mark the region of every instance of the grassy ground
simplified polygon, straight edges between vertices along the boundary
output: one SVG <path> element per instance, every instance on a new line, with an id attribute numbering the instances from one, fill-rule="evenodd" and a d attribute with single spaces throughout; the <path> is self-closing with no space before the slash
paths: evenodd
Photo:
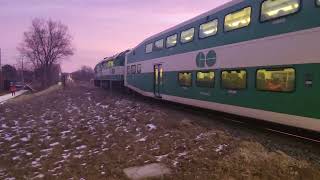
<path id="1" fill-rule="evenodd" d="M 144 165 L 155 162 L 162 162 L 172 169 L 172 174 L 159 179 L 197 179 L 201 180 L 214 179 L 318 179 L 320 175 L 320 168 L 318 164 L 310 160 L 310 156 L 296 156 L 277 148 L 270 149 L 254 137 L 238 135 L 219 123 L 201 123 L 200 117 L 184 112 L 171 110 L 161 105 L 130 96 L 107 92 L 85 84 L 80 85 L 74 85 L 64 90 L 57 86 L 40 93 L 22 96 L 10 102 L 0 106 L 0 179 L 10 178 L 21 179 L 108 179 L 113 180 L 126 179 L 122 170 L 127 167 Z M 309 146 L 294 146 L 293 151 L 304 152 L 303 148 L 314 148 Z M 307 153 L 319 155 L 313 152 L 307 151 Z M 268 142 L 276 144 L 278 142 Z"/>

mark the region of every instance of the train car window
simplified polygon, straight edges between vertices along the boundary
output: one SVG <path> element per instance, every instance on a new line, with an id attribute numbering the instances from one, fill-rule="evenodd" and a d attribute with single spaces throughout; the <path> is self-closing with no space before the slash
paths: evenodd
<path id="1" fill-rule="evenodd" d="M 230 14 L 226 15 L 224 23 L 224 30 L 226 31 L 230 31 L 241 28 L 245 27 L 249 25 L 251 21 L 251 14 L 252 8 L 250 7 L 248 7 Z"/>
<path id="2" fill-rule="evenodd" d="M 256 78 L 256 88 L 259 90 L 265 91 L 286 92 L 290 92 L 294 91 L 295 87 L 295 69 L 291 68 L 287 68 L 283 69 L 276 69 L 272 70 L 268 69 L 260 69 L 257 71 Z"/>
<path id="3" fill-rule="evenodd" d="M 260 19 L 262 22 L 274 19 L 285 16 L 295 13 L 299 10 L 301 2 L 301 0 L 267 0 L 263 2 L 261 6 L 261 15 Z"/>
<path id="4" fill-rule="evenodd" d="M 169 48 L 175 46 L 177 43 L 177 37 L 178 37 L 176 33 L 175 35 L 174 35 L 167 37 L 166 42 L 166 47 Z"/>
<path id="5" fill-rule="evenodd" d="M 188 87 L 192 86 L 192 73 L 190 72 L 179 72 L 178 77 L 179 85 L 181 86 Z"/>
<path id="6" fill-rule="evenodd" d="M 131 65 L 131 72 L 132 74 L 136 74 L 136 65 Z"/>
<path id="7" fill-rule="evenodd" d="M 155 42 L 155 48 L 159 50 L 162 49 L 163 49 L 164 45 L 164 40 L 162 39 Z"/>
<path id="8" fill-rule="evenodd" d="M 222 81 L 221 82 L 222 88 L 227 89 L 245 89 L 247 86 L 247 72 L 244 70 L 232 70 L 228 71 L 222 71 L 222 75 L 221 77 Z"/>
<path id="9" fill-rule="evenodd" d="M 212 88 L 214 87 L 215 75 L 214 71 L 202 72 L 198 71 L 200 72 L 197 72 L 196 81 L 196 85 L 199 87 L 203 87 Z"/>
<path id="10" fill-rule="evenodd" d="M 108 61 L 107 64 L 107 68 L 112 68 L 114 65 L 114 61 Z"/>
<path id="11" fill-rule="evenodd" d="M 137 67 L 137 73 L 141 73 L 141 64 L 138 64 Z"/>
<path id="12" fill-rule="evenodd" d="M 181 34 L 180 42 L 183 43 L 185 43 L 193 41 L 194 38 L 195 28 L 192 28 L 185 31 L 182 31 Z"/>
<path id="13" fill-rule="evenodd" d="M 151 44 L 147 44 L 146 47 L 145 52 L 147 53 L 151 53 L 153 50 L 153 43 L 149 43 Z"/>
<path id="14" fill-rule="evenodd" d="M 130 74 L 130 66 L 127 66 L 127 74 Z"/>
<path id="15" fill-rule="evenodd" d="M 211 21 L 210 21 L 206 23 L 200 25 L 199 36 L 199 38 L 204 38 L 215 35 L 217 33 L 218 29 L 218 19 L 216 19 Z"/>

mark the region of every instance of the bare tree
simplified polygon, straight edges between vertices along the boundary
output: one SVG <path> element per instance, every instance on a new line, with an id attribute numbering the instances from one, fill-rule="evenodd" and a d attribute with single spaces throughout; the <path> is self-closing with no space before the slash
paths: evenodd
<path id="1" fill-rule="evenodd" d="M 50 20 L 39 19 L 35 19 L 32 21 L 32 25 L 28 31 L 24 32 L 24 38 L 21 44 L 18 49 L 22 56 L 25 56 L 26 60 L 32 63 L 35 69 L 42 69 L 42 85 L 45 87 L 49 86 L 50 74 L 53 66 L 58 64 L 64 59 L 69 56 L 73 55 L 74 50 L 71 45 L 71 37 L 69 34 L 67 26 L 61 23 Z"/>
<path id="2" fill-rule="evenodd" d="M 73 79 L 79 81 L 89 81 L 94 78 L 94 71 L 91 67 L 87 66 L 82 66 L 81 69 L 80 69 L 76 71 L 71 74 Z"/>

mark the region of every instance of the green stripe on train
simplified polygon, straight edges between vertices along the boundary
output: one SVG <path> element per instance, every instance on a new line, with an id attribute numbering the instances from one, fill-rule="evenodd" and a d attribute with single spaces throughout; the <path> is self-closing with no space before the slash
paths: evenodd
<path id="1" fill-rule="evenodd" d="M 124 80 L 124 76 L 122 75 L 104 75 L 106 76 L 97 77 L 96 80 L 104 80 L 119 81 L 123 81 Z"/>
<path id="2" fill-rule="evenodd" d="M 215 47 L 263 38 L 307 29 L 319 27 L 320 25 L 320 21 L 318 17 L 320 16 L 320 8 L 315 6 L 315 0 L 302 0 L 302 9 L 298 13 L 290 15 L 280 19 L 262 23 L 259 20 L 260 7 L 262 0 L 248 0 L 232 7 L 222 10 L 215 14 L 209 16 L 210 21 L 211 20 L 218 18 L 219 22 L 218 32 L 217 35 L 201 40 L 197 38 L 199 25 L 208 21 L 204 18 L 178 29 L 175 29 L 163 35 L 156 37 L 135 49 L 135 55 L 131 52 L 128 56 L 128 63 L 131 63 L 158 58 L 178 54 Z M 178 43 L 175 47 L 169 49 L 165 49 L 147 54 L 145 52 L 145 45 L 157 41 L 155 40 L 163 39 L 173 34 L 178 33 L 194 26 L 197 30 L 195 32 L 196 36 L 193 42 L 185 44 Z M 253 11 L 250 26 L 229 32 L 223 32 L 223 24 L 225 15 L 238 10 L 251 5 Z"/>
<path id="3" fill-rule="evenodd" d="M 293 67 L 296 71 L 296 88 L 294 92 L 290 93 L 267 92 L 263 91 L 258 91 L 255 86 L 256 72 L 259 67 L 245 68 L 247 71 L 248 83 L 247 81 L 248 87 L 244 90 L 240 90 L 235 94 L 229 94 L 228 90 L 222 89 L 220 84 L 221 70 L 215 70 L 215 88 L 200 88 L 195 85 L 196 71 L 193 71 L 193 86 L 188 88 L 180 87 L 178 83 L 178 72 L 164 72 L 164 82 L 161 88 L 161 94 L 213 102 L 243 107 L 263 110 L 300 116 L 315 118 L 320 119 L 319 103 L 320 101 L 320 64 L 305 64 L 303 65 L 284 66 L 287 67 Z M 131 85 L 148 92 L 153 92 L 153 73 L 140 74 L 128 75 L 127 82 Z M 305 87 L 305 76 L 310 73 L 313 74 L 313 84 L 312 88 Z M 209 93 L 211 96 L 204 95 Z"/>

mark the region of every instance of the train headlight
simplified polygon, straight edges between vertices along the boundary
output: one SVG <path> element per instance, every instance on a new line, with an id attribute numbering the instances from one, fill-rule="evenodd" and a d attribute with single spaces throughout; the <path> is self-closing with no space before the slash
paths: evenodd
<path id="1" fill-rule="evenodd" d="M 316 2 L 319 7 L 320 5 L 320 0 L 317 0 Z"/>

